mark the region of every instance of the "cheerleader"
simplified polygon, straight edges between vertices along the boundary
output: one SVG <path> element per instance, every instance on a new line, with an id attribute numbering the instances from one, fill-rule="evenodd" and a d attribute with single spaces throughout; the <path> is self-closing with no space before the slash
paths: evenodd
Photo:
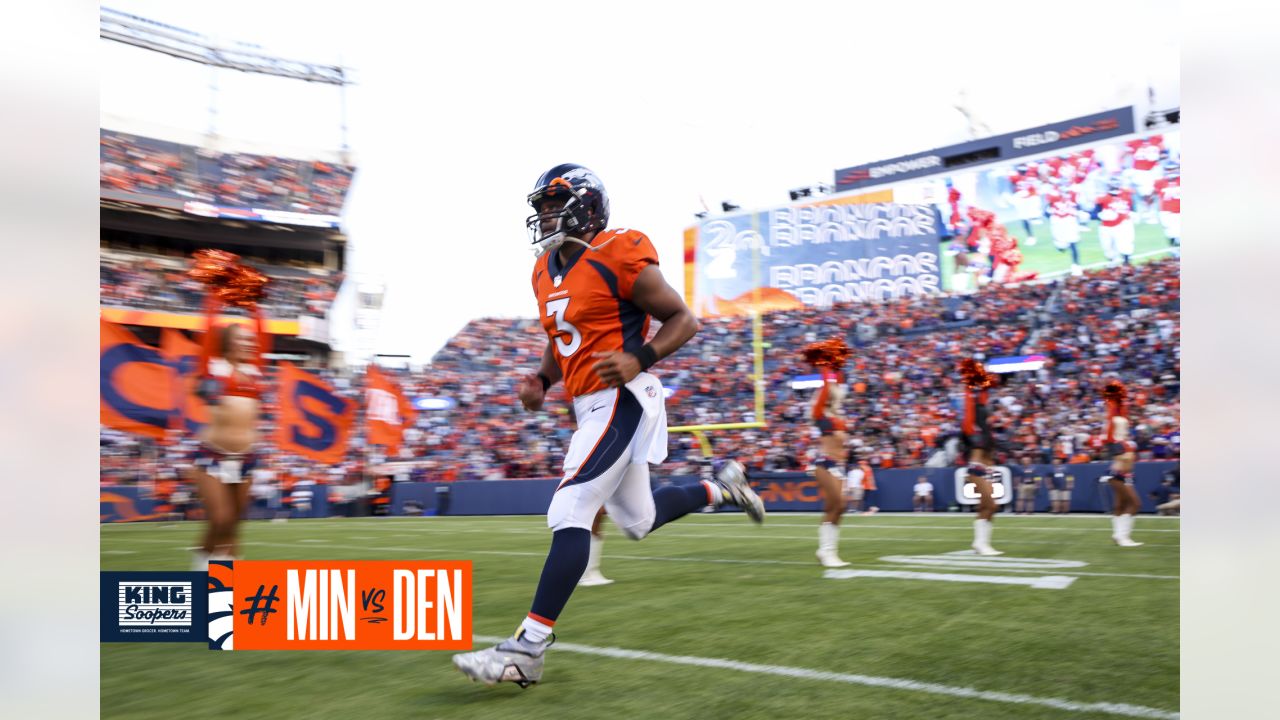
<path id="1" fill-rule="evenodd" d="M 1119 380 L 1112 380 L 1104 385 L 1103 396 L 1107 406 L 1107 419 L 1106 450 L 1111 459 L 1110 473 L 1107 480 L 1114 494 L 1113 527 L 1112 542 L 1122 547 L 1135 547 L 1144 544 L 1131 539 L 1134 517 L 1140 508 L 1140 501 L 1135 489 L 1132 473 L 1136 455 L 1136 444 L 1129 439 L 1129 422 L 1126 416 L 1127 389 Z"/>
<path id="2" fill-rule="evenodd" d="M 191 276 L 211 284 L 204 308 L 207 322 L 198 369 L 197 395 L 209 406 L 209 421 L 198 434 L 199 445 L 187 474 L 201 498 L 207 520 L 205 533 L 193 565 L 194 570 L 207 570 L 209 560 L 231 560 L 237 558 L 239 525 L 248 504 L 252 472 L 260 462 L 257 447 L 265 369 L 264 356 L 268 346 L 260 305 L 267 278 L 253 269 L 236 264 L 237 256 L 219 250 L 198 251 Z M 217 309 L 222 304 L 253 308 L 255 332 L 238 323 L 215 327 Z"/>
<path id="3" fill-rule="evenodd" d="M 959 372 L 965 387 L 964 413 L 962 424 L 962 443 L 968 468 L 968 478 L 974 485 L 979 495 L 977 518 L 974 522 L 974 540 L 972 547 L 977 554 L 985 556 L 995 556 L 1004 554 L 991 546 L 992 520 L 999 507 L 994 499 L 990 477 L 990 469 L 994 462 L 995 440 L 988 423 L 988 390 L 996 381 L 996 376 L 986 371 L 982 364 L 971 358 L 966 358 L 959 363 Z"/>
<path id="4" fill-rule="evenodd" d="M 842 567 L 851 564 L 840 559 L 838 555 L 839 523 L 846 506 L 846 486 L 848 482 L 844 465 L 848 437 L 843 411 L 843 401 L 847 390 L 841 371 L 851 351 L 842 340 L 836 338 L 807 346 L 803 353 L 805 360 L 821 372 L 822 384 L 812 407 L 811 416 L 820 433 L 819 454 L 814 474 L 823 499 L 823 517 L 819 529 L 819 543 L 816 556 L 823 567 Z"/>

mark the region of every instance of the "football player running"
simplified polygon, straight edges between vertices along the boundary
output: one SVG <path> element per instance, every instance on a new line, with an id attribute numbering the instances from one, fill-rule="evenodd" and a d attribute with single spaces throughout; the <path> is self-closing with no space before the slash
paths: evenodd
<path id="1" fill-rule="evenodd" d="M 589 564 L 591 528 L 602 505 L 625 536 L 637 541 L 665 524 L 709 505 L 737 505 L 756 523 L 764 520 L 764 504 L 749 486 L 742 465 L 733 460 L 720 465 L 711 481 L 650 489 L 649 464 L 662 462 L 668 453 L 663 385 L 648 369 L 686 344 L 699 329 L 696 318 L 659 271 L 656 250 L 643 232 L 624 228 L 608 229 L 609 199 L 598 176 L 583 166 L 562 163 L 540 176 L 527 200 L 535 211 L 526 222 L 537 255 L 531 282 L 548 340 L 539 370 L 524 377 L 517 394 L 526 410 L 540 410 L 549 387 L 563 380 L 579 423 L 566 453 L 563 478 L 553 496 L 547 515 L 552 541 L 530 609 L 513 636 L 492 648 L 455 655 L 452 662 L 467 676 L 490 685 L 509 680 L 525 688 L 541 679 L 546 648 L 555 640 L 551 630 Z M 661 321 L 661 328 L 649 343 L 644 342 L 651 317 Z"/>
<path id="2" fill-rule="evenodd" d="M 1176 161 L 1170 161 L 1165 167 L 1165 177 L 1155 182 L 1155 190 L 1160 199 L 1160 219 L 1169 243 L 1173 248 L 1172 254 L 1176 257 L 1180 257 L 1180 164 Z"/>
<path id="3" fill-rule="evenodd" d="M 1098 199 L 1099 239 L 1104 255 L 1112 263 L 1122 260 L 1124 265 L 1130 265 L 1135 248 L 1135 231 L 1132 215 L 1134 201 L 1131 191 L 1123 188 L 1118 177 L 1109 181 L 1107 194 Z"/>

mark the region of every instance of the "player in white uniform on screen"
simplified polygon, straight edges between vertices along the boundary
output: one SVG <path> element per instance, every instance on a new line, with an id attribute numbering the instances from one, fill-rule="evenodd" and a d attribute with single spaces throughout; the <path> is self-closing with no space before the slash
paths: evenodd
<path id="1" fill-rule="evenodd" d="M 1129 174 L 1139 197 L 1147 211 L 1146 221 L 1150 223 L 1156 222 L 1155 206 L 1156 208 L 1155 184 L 1162 176 L 1161 160 L 1164 149 L 1164 141 L 1162 135 L 1154 135 L 1147 138 L 1132 140 L 1126 144 L 1128 158 L 1131 162 Z"/>
<path id="2" fill-rule="evenodd" d="M 1155 191 L 1159 197 L 1160 207 L 1160 220 L 1166 236 L 1169 242 L 1174 248 L 1173 253 L 1175 257 L 1180 256 L 1180 164 L 1176 161 L 1171 161 L 1165 165 L 1165 176 L 1156 182 Z"/>
<path id="3" fill-rule="evenodd" d="M 1031 163 L 1015 167 L 1015 172 L 1008 177 L 1013 189 L 1011 200 L 1016 218 L 1021 224 L 1027 236 L 1026 242 L 1028 246 L 1032 246 L 1037 242 L 1031 223 L 1039 223 L 1043 213 L 1043 206 L 1040 191 L 1041 183 L 1038 164 Z"/>
<path id="4" fill-rule="evenodd" d="M 1060 252 L 1069 252 L 1071 256 L 1071 274 L 1076 275 L 1082 274 L 1079 258 L 1078 244 L 1080 235 L 1080 225 L 1079 220 L 1080 210 L 1075 192 L 1070 189 L 1065 181 L 1048 191 L 1045 196 L 1046 210 L 1049 216 L 1050 228 L 1055 248 Z"/>
<path id="5" fill-rule="evenodd" d="M 1112 178 L 1108 185 L 1108 193 L 1098 199 L 1099 239 L 1102 250 L 1107 259 L 1114 264 L 1122 260 L 1125 265 L 1130 264 L 1135 247 L 1135 230 L 1132 218 L 1133 198 L 1131 191 L 1122 188 L 1119 178 Z"/>

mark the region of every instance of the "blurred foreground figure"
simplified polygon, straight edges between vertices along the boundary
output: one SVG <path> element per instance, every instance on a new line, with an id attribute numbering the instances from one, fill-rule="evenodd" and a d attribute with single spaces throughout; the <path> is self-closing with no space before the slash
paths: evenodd
<path id="1" fill-rule="evenodd" d="M 247 506 L 253 471 L 259 463 L 258 435 L 265 370 L 264 357 L 268 344 L 260 304 L 264 296 L 266 277 L 239 263 L 236 255 L 215 250 L 198 251 L 190 275 L 210 285 L 205 304 L 206 326 L 198 368 L 197 394 L 209 407 L 209 422 L 199 431 L 199 447 L 187 472 L 201 498 L 206 516 L 206 531 L 193 563 L 194 570 L 207 570 L 209 560 L 232 560 L 237 558 L 239 525 Z M 216 327 L 217 309 L 224 304 L 252 309 L 256 332 L 236 323 Z"/>

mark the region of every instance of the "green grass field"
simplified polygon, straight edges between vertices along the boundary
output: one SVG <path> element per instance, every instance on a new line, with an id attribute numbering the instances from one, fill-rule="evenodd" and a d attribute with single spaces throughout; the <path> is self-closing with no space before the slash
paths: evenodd
<path id="1" fill-rule="evenodd" d="M 966 550 L 972 537 L 971 516 L 943 514 L 845 517 L 840 554 L 857 569 L 958 576 L 965 582 L 907 577 L 826 578 L 815 560 L 817 515 L 776 513 L 758 528 L 738 514 L 693 515 L 635 544 L 608 525 L 603 568 L 615 585 L 578 589 L 556 627 L 562 646 L 549 651 L 543 683 L 524 691 L 510 684 L 489 688 L 468 681 L 452 667 L 447 652 L 214 652 L 197 645 L 102 644 L 101 705 L 103 718 L 463 718 L 549 718 L 840 718 L 879 719 L 1176 717 L 1179 700 L 1179 520 L 1139 517 L 1133 537 L 1146 545 L 1126 550 L 1111 546 L 1109 519 L 1097 516 L 998 517 L 992 543 L 1009 557 L 1086 562 L 1066 569 L 947 568 L 951 552 Z M 430 517 L 254 522 L 244 528 L 249 559 L 469 559 L 474 561 L 474 631 L 486 639 L 509 635 L 527 611 L 550 537 L 541 517 L 435 518 Z M 102 570 L 187 570 L 198 523 L 103 525 L 101 532 Z M 1075 578 L 1064 590 L 972 582 L 972 576 L 1027 579 L 1044 575 Z M 911 565 L 885 557 L 926 555 L 939 566 Z M 650 654 L 603 653 L 602 647 Z"/>
<path id="2" fill-rule="evenodd" d="M 1025 257 L 1019 270 L 1034 270 L 1043 275 L 1070 272 L 1071 258 L 1069 251 L 1059 251 L 1054 247 L 1048 221 L 1031 225 L 1037 240 L 1034 245 L 1027 244 L 1027 235 L 1019 221 L 1006 226 L 1010 234 L 1018 239 L 1018 248 Z M 1169 244 L 1161 225 L 1139 222 L 1135 227 L 1135 254 L 1133 261 L 1139 263 L 1168 257 Z M 1086 268 L 1104 263 L 1106 259 L 1098 239 L 1098 223 L 1094 221 L 1087 230 L 1082 230 L 1077 246 L 1082 266 Z M 950 289 L 950 279 L 954 271 L 954 257 L 943 254 L 942 269 L 946 287 Z"/>

